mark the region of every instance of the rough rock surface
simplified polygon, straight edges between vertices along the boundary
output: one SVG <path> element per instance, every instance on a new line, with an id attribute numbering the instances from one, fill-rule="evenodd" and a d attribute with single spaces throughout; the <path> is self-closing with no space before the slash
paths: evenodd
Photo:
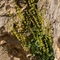
<path id="1" fill-rule="evenodd" d="M 19 4 L 18 5 L 22 8 L 24 5 L 23 1 L 22 3 L 23 0 L 0 0 L 0 60 L 32 60 L 32 59 L 36 60 L 36 59 L 31 57 L 30 59 L 30 54 L 29 56 L 27 52 L 26 54 L 26 50 L 25 52 L 21 45 L 20 41 L 18 41 L 16 37 L 12 34 L 11 35 L 11 30 L 14 25 L 14 22 L 18 23 L 17 22 L 19 23 L 19 27 L 20 25 L 20 24 L 18 17 L 16 15 L 17 11 L 16 13 L 16 6 L 15 2 Z M 13 14 L 13 19 L 10 15 L 11 14 L 12 16 Z M 21 4 L 20 5 L 20 3 L 21 3 Z M 13 21 L 13 20 L 14 20 L 15 21 Z M 27 56 L 28 56 L 28 57 L 27 58 Z M 9 13 L 10 13 L 10 14 L 9 14 Z"/>
<path id="2" fill-rule="evenodd" d="M 10 34 L 6 33 L 5 35 L 1 36 L 0 37 L 0 46 L 1 44 L 0 49 L 0 53 L 1 57 L 0 55 L 0 60 L 21 60 L 19 59 L 24 60 L 28 60 L 27 56 L 26 58 L 26 53 L 25 52 L 21 46 L 19 41 L 18 41 L 16 37 Z"/>
<path id="3" fill-rule="evenodd" d="M 46 9 L 45 18 L 45 23 L 47 23 L 47 21 L 50 21 L 51 25 L 53 28 L 52 27 L 53 31 L 53 46 L 55 59 L 53 60 L 60 60 L 60 46 L 59 48 L 60 44 L 60 0 L 39 0 L 37 6 L 38 4 L 38 9 L 39 7 L 40 11 L 45 8 Z"/>
<path id="4" fill-rule="evenodd" d="M 11 17 L 10 18 L 8 13 L 10 12 L 11 13 L 11 15 L 12 13 L 16 21 L 18 20 L 15 15 L 16 13 L 16 8 L 15 10 L 16 6 L 17 5 L 15 5 L 13 0 L 0 0 L 0 60 L 29 60 L 26 56 L 26 54 L 22 47 L 21 47 L 20 43 L 15 36 L 11 35 L 10 32 L 11 31 L 10 27 L 13 27 L 13 23 L 14 23 Z"/>
<path id="5" fill-rule="evenodd" d="M 15 39 L 17 38 L 8 33 L 11 31 L 10 25 L 11 26 L 13 26 L 13 22 L 14 23 L 12 19 L 9 17 L 8 13 L 9 11 L 12 15 L 13 13 L 14 18 L 16 21 L 17 23 L 18 20 L 15 14 L 16 14 L 16 8 L 15 10 L 16 6 L 17 5 L 15 5 L 13 0 L 0 0 L 0 46 L 1 44 L 0 49 L 0 60 L 28 60 L 25 56 L 24 50 L 23 50 L 21 46 L 17 46 L 21 43 L 18 43 L 17 39 Z M 37 5 L 41 12 L 41 13 L 45 13 L 41 11 L 44 9 L 46 9 L 45 16 L 44 15 L 45 21 L 46 24 L 48 20 L 49 22 L 50 20 L 51 25 L 53 28 L 52 27 L 53 31 L 53 46 L 55 59 L 53 60 L 60 60 L 60 0 L 39 0 Z M 19 7 L 23 7 L 24 5 L 25 4 L 20 4 L 21 6 Z M 19 3 L 20 2 L 24 1 L 23 0 L 19 0 Z M 15 40 L 15 42 L 11 42 L 14 41 Z M 14 54 L 15 51 L 16 54 Z M 18 0 L 14 0 L 17 1 L 18 1 Z M 6 24 L 7 23 L 9 24 Z"/>

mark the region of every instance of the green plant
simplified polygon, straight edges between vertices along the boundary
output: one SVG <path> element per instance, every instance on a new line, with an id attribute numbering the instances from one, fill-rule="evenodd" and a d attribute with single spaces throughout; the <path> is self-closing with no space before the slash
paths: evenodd
<path id="1" fill-rule="evenodd" d="M 18 39 L 19 40 L 20 40 L 23 47 L 24 47 L 24 46 L 28 48 L 29 46 L 30 54 L 31 52 L 33 56 L 37 56 L 41 59 L 39 60 L 53 60 L 54 58 L 53 53 L 52 42 L 53 44 L 52 39 L 52 30 L 50 24 L 47 24 L 47 26 L 44 25 L 44 14 L 40 14 L 40 13 L 37 8 L 37 4 L 38 0 L 24 0 L 24 1 L 26 5 L 26 8 L 23 13 L 23 10 L 22 12 L 19 6 L 17 6 L 17 16 L 19 17 L 21 24 L 21 25 L 19 28 L 18 23 L 17 25 L 15 21 L 16 26 L 18 27 L 16 27 L 18 30 L 21 26 L 22 30 L 21 29 L 19 34 L 19 32 L 14 29 L 16 28 L 13 28 L 12 30 L 14 34 Z M 28 36 L 25 34 L 29 33 L 29 35 Z M 12 15 L 11 16 L 13 19 Z"/>
<path id="2" fill-rule="evenodd" d="M 25 14 L 24 17 L 25 17 L 25 21 L 23 21 L 23 23 L 25 27 L 25 29 L 29 30 L 29 32 L 32 34 L 29 37 L 31 37 L 30 40 L 28 39 L 27 44 L 30 47 L 30 51 L 32 53 L 33 56 L 40 56 L 40 60 L 53 60 L 53 48 L 52 48 L 52 43 L 54 43 L 52 42 L 52 32 L 50 28 L 51 28 L 49 24 L 47 24 L 47 26 L 44 26 L 44 17 L 43 17 L 43 14 L 39 14 L 40 12 L 38 11 L 38 9 L 37 9 L 37 1 L 36 0 L 24 0 L 27 6 L 26 10 L 25 10 Z M 31 36 L 32 36 L 32 37 Z"/>

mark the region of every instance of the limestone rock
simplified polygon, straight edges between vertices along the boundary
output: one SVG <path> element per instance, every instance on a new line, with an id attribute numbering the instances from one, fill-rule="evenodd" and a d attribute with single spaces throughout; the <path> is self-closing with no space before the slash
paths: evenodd
<path id="1" fill-rule="evenodd" d="M 5 50 L 4 49 L 1 45 L 0 47 L 0 60 L 10 60 L 10 58 L 7 53 L 9 53 Z"/>
<path id="2" fill-rule="evenodd" d="M 7 17 L 3 16 L 5 17 L 0 17 L 0 29 L 2 27 L 6 24 L 9 19 L 9 17 Z"/>
<path id="3" fill-rule="evenodd" d="M 57 43 L 59 38 L 60 41 L 59 36 L 60 38 L 60 0 L 39 0 L 37 5 L 38 5 L 39 10 L 40 8 L 40 12 L 43 12 L 41 10 L 45 8 L 46 9 L 46 13 L 43 14 L 45 14 L 44 19 L 45 17 L 45 22 L 46 24 L 48 20 L 49 21 L 52 27 L 53 31 L 53 47 L 55 59 L 53 60 L 60 60 L 60 48 L 57 46 L 60 46 L 60 43 Z"/>
<path id="4" fill-rule="evenodd" d="M 24 51 L 22 50 L 24 49 L 20 49 L 20 46 L 18 46 L 19 44 L 17 41 L 18 44 L 16 44 L 17 39 L 13 36 L 7 34 L 11 31 L 11 28 L 9 27 L 13 27 L 14 23 L 11 17 L 9 17 L 8 13 L 9 11 L 12 15 L 13 13 L 13 17 L 16 22 L 19 22 L 19 20 L 17 16 L 16 15 L 16 8 L 15 10 L 16 6 L 17 5 L 15 5 L 13 0 L 0 0 L 0 44 L 1 42 L 2 46 L 0 46 L 0 60 L 19 60 L 20 58 L 20 55 L 18 53 L 20 53 L 20 51 L 22 56 L 21 57 L 23 56 L 23 57 L 23 58 L 28 60 L 28 59 L 24 57 L 25 56 L 24 54 L 26 53 L 21 52 L 21 50 Z M 48 20 L 49 21 L 51 25 L 53 28 L 52 27 L 53 31 L 53 46 L 54 52 L 55 60 L 59 60 L 60 58 L 60 46 L 59 48 L 60 44 L 59 42 L 58 44 L 58 39 L 60 36 L 60 0 L 39 0 L 37 5 L 38 7 L 39 10 L 40 8 L 40 12 L 45 14 L 44 19 L 45 17 L 45 22 L 46 24 Z M 22 6 L 22 4 L 18 4 L 24 0 L 15 0 L 16 2 L 20 2 L 17 4 L 21 7 L 25 6 L 24 5 L 24 2 Z M 41 10 L 46 9 L 46 12 L 45 13 Z M 9 57 L 8 53 L 12 52 L 10 56 Z M 14 42 L 11 41 L 14 41 L 15 39 L 15 45 Z M 16 57 L 17 56 L 12 56 L 14 55 L 13 54 L 18 56 Z M 4 50 L 5 47 L 7 50 Z M 17 54 L 17 50 L 19 51 Z M 22 57 L 21 60 L 23 60 Z M 13 53 L 15 53 L 16 51 L 16 54 Z M 13 52 L 12 50 L 13 48 Z M 10 51 L 7 51 L 8 50 Z"/>
<path id="5" fill-rule="evenodd" d="M 10 33 L 12 26 L 13 28 L 14 22 L 13 20 L 14 19 L 17 23 L 19 20 L 16 15 L 16 9 L 15 9 L 16 7 L 15 2 L 12 0 L 0 0 L 0 60 L 28 60 L 28 58 L 26 58 L 26 56 L 25 52 L 20 43 L 20 41 L 18 41 L 16 37 L 10 34 L 12 33 Z M 9 11 L 11 15 L 12 13 L 13 17 L 14 18 L 12 19 L 10 15 L 9 17 L 9 13 Z"/>

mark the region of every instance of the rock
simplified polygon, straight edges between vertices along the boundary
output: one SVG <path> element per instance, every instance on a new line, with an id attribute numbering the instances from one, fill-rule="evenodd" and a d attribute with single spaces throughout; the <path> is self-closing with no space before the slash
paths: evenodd
<path id="1" fill-rule="evenodd" d="M 10 60 L 10 56 L 9 58 L 8 53 L 1 45 L 0 48 L 0 60 Z"/>
<path id="2" fill-rule="evenodd" d="M 20 23 L 18 17 L 16 15 L 16 6 L 14 1 L 12 0 L 0 0 L 0 60 L 29 60 L 26 56 L 26 54 L 24 50 L 21 45 L 20 41 L 18 41 L 16 37 L 13 35 L 11 35 L 11 31 L 13 27 L 14 23 L 15 22 L 19 22 Z M 9 15 L 9 11 L 11 15 L 10 17 Z M 13 15 L 13 20 L 11 16 Z M 20 25 L 21 24 L 19 24 L 19 25 Z"/>
<path id="3" fill-rule="evenodd" d="M 13 59 L 13 60 L 19 60 L 20 58 L 21 60 L 30 60 L 26 57 L 26 53 L 22 47 L 20 43 L 20 41 L 17 40 L 17 38 L 14 36 L 10 34 L 7 34 L 0 37 L 0 49 L 2 50 L 0 51 L 0 54 L 1 56 L 0 56 L 0 60 L 12 60 Z M 1 49 L 2 47 L 3 49 Z M 3 59 L 2 59 L 3 56 Z M 5 59 L 5 58 L 7 58 Z M 3 52 L 4 52 L 4 53 Z M 3 54 L 2 53 L 3 53 Z M 2 54 L 2 55 L 1 54 Z"/>
<path id="4" fill-rule="evenodd" d="M 9 17 L 7 17 L 3 16 L 5 17 L 0 17 L 0 29 L 2 27 L 6 24 L 9 19 Z"/>
<path id="5" fill-rule="evenodd" d="M 18 58 L 14 57 L 14 60 L 20 60 L 20 58 Z"/>
<path id="6" fill-rule="evenodd" d="M 19 60 L 20 58 L 20 54 L 20 52 L 22 56 L 21 57 L 24 57 L 20 59 L 22 60 L 23 60 L 23 58 L 26 60 L 28 60 L 25 56 L 24 50 L 22 48 L 20 44 L 19 42 L 18 44 L 16 37 L 15 37 L 11 35 L 8 34 L 10 33 L 12 28 L 14 24 L 14 22 L 15 21 L 18 22 L 19 22 L 19 24 L 20 24 L 19 20 L 17 16 L 16 15 L 16 6 L 13 0 L 0 0 L 0 42 L 1 44 L 0 45 L 3 45 L 1 46 L 0 47 L 0 60 Z M 49 21 L 51 25 L 53 28 L 52 27 L 53 31 L 53 46 L 55 59 L 53 60 L 59 60 L 60 56 L 60 42 L 59 44 L 58 39 L 60 36 L 60 0 L 39 0 L 37 5 L 39 10 L 40 10 L 41 13 L 43 13 L 45 14 L 44 19 L 45 17 L 45 22 L 46 24 L 48 20 Z M 16 0 L 15 0 L 16 4 L 18 1 L 18 4 L 21 8 L 26 5 L 24 3 L 23 0 L 18 0 L 20 1 Z M 13 18 L 15 20 L 13 21 L 12 18 L 11 18 L 8 13 L 10 12 L 13 16 Z M 44 9 L 46 9 L 46 12 L 44 13 L 43 10 Z M 30 34 L 31 33 L 26 34 L 29 36 Z M 17 52 L 18 49 L 19 52 Z M 10 56 L 8 54 L 9 52 Z M 14 53 L 15 56 L 13 56 Z M 4 49 L 5 47 L 5 51 Z"/>
<path id="7" fill-rule="evenodd" d="M 54 55 L 55 59 L 53 60 L 60 60 L 60 48 L 59 49 L 58 44 L 60 46 L 60 43 L 56 43 L 58 42 L 58 38 L 60 37 L 60 0 L 39 0 L 37 6 L 38 4 L 38 9 L 39 7 L 41 14 L 42 12 L 43 11 L 41 10 L 46 9 L 46 12 L 43 14 L 45 14 L 44 19 L 45 17 L 45 22 L 46 24 L 48 20 L 49 21 L 52 27 L 53 31 L 53 45 Z"/>

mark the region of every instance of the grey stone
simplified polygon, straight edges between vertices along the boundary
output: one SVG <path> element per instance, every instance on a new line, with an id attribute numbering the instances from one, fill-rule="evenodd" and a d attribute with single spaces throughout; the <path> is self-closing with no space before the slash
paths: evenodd
<path id="1" fill-rule="evenodd" d="M 0 28 L 6 24 L 9 19 L 9 17 L 7 17 L 3 16 L 5 17 L 0 17 Z"/>
<path id="2" fill-rule="evenodd" d="M 55 59 L 53 60 L 60 60 L 60 48 L 57 46 L 60 45 L 60 43 L 56 43 L 58 42 L 58 38 L 60 37 L 60 0 L 39 0 L 37 6 L 38 4 L 38 8 L 39 8 L 41 12 L 43 11 L 41 11 L 44 7 L 45 5 L 46 12 L 44 18 L 45 18 L 45 22 L 49 21 L 50 22 L 53 29 L 53 47 Z"/>

